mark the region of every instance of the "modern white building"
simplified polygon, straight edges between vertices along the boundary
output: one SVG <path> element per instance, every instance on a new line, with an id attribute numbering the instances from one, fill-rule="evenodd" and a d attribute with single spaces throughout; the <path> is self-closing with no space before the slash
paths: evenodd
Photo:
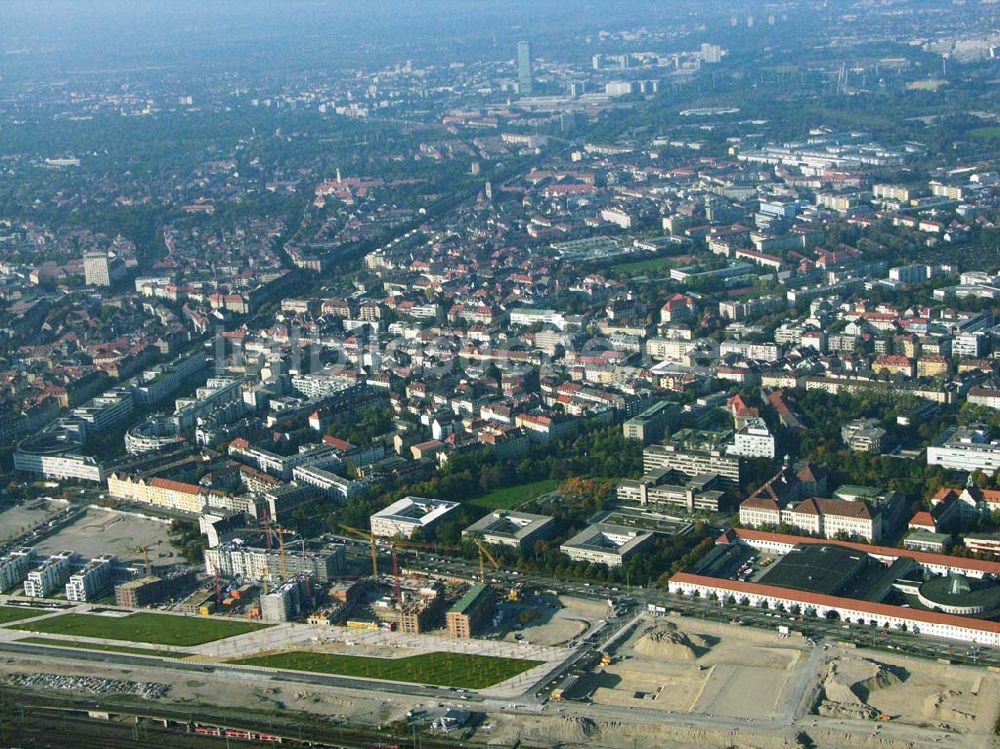
<path id="1" fill-rule="evenodd" d="M 64 551 L 51 556 L 34 569 L 29 571 L 24 583 L 24 596 L 29 597 L 48 597 L 65 585 L 71 573 L 76 554 L 71 551 Z"/>
<path id="2" fill-rule="evenodd" d="M 774 362 L 782 357 L 782 347 L 775 343 L 759 343 L 737 340 L 725 340 L 720 345 L 720 356 L 726 356 L 732 354 L 749 359 L 760 361 Z"/>
<path id="3" fill-rule="evenodd" d="M 477 537 L 487 544 L 503 545 L 517 549 L 521 549 L 550 534 L 554 527 L 554 518 L 542 515 L 512 511 L 497 510 L 485 516 L 464 530 L 463 537 Z"/>
<path id="4" fill-rule="evenodd" d="M 317 581 L 325 583 L 333 579 L 343 566 L 345 556 L 343 546 L 333 546 L 317 551 L 306 551 L 286 550 L 283 556 L 278 548 L 268 549 L 247 546 L 241 539 L 235 539 L 204 551 L 204 559 L 207 573 L 212 576 L 217 572 L 223 576 L 255 581 L 311 573 Z"/>
<path id="5" fill-rule="evenodd" d="M 736 432 L 734 444 L 729 447 L 729 454 L 750 458 L 768 458 L 773 459 L 775 455 L 775 440 L 763 418 L 748 418 L 743 427 Z"/>
<path id="6" fill-rule="evenodd" d="M 927 450 L 927 464 L 940 466 L 954 470 L 992 474 L 1000 468 L 1000 442 L 990 440 L 988 432 L 984 426 L 961 426 L 951 428 L 942 433 Z"/>
<path id="7" fill-rule="evenodd" d="M 112 566 L 115 560 L 115 556 L 111 554 L 106 554 L 91 560 L 78 572 L 71 574 L 65 588 L 67 600 L 75 602 L 87 602 L 101 597 L 112 591 Z"/>
<path id="8" fill-rule="evenodd" d="M 341 451 L 332 445 L 324 444 L 301 445 L 297 453 L 290 455 L 282 455 L 251 445 L 246 439 L 238 438 L 229 444 L 229 454 L 240 458 L 262 471 L 286 480 L 290 479 L 295 468 L 301 466 L 329 467 L 341 464 Z"/>
<path id="9" fill-rule="evenodd" d="M 889 433 L 883 428 L 876 419 L 856 419 L 844 424 L 841 430 L 841 438 L 850 450 L 872 454 L 879 454 L 883 451 L 885 439 Z"/>
<path id="10" fill-rule="evenodd" d="M 22 583 L 35 559 L 34 550 L 29 547 L 22 547 L 11 551 L 7 554 L 0 558 L 0 592 L 11 590 Z"/>
<path id="11" fill-rule="evenodd" d="M 654 540 L 654 533 L 644 530 L 609 524 L 599 523 L 587 527 L 560 546 L 560 550 L 572 560 L 606 565 L 610 567 L 621 566 L 626 559 L 644 548 Z"/>
<path id="12" fill-rule="evenodd" d="M 87 432 L 99 432 L 116 426 L 127 420 L 132 413 L 134 406 L 133 396 L 130 390 L 123 388 L 116 388 L 106 392 L 102 395 L 93 398 L 88 402 L 72 411 L 73 416 L 87 424 Z"/>
<path id="13" fill-rule="evenodd" d="M 457 510 L 459 503 L 443 500 L 407 496 L 393 503 L 370 517 L 371 531 L 374 536 L 410 538 L 419 530 L 430 530 L 449 514 Z"/>
<path id="14" fill-rule="evenodd" d="M 17 448 L 14 455 L 15 470 L 38 474 L 50 479 L 75 479 L 103 483 L 105 478 L 104 466 L 94 457 L 82 454 L 80 444 L 65 430 L 55 429 L 24 440 Z"/>
<path id="15" fill-rule="evenodd" d="M 552 325 L 559 330 L 565 330 L 566 326 L 566 319 L 562 313 L 551 309 L 519 308 L 510 309 L 510 325 L 530 326 L 538 323 Z"/>
<path id="16" fill-rule="evenodd" d="M 369 483 L 362 480 L 353 480 L 339 475 L 325 469 L 314 466 L 298 466 L 292 470 L 293 478 L 297 481 L 317 488 L 330 498 L 349 499 L 361 493 L 368 487 Z"/>

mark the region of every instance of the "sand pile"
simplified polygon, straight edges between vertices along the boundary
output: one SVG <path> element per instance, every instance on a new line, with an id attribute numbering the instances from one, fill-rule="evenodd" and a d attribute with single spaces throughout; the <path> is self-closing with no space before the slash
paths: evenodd
<path id="1" fill-rule="evenodd" d="M 635 645 L 635 651 L 640 654 L 660 659 L 693 661 L 709 649 L 709 645 L 701 638 L 696 635 L 689 635 L 678 631 L 672 624 L 660 624 L 649 627 Z"/>
<path id="2" fill-rule="evenodd" d="M 552 728 L 552 735 L 566 741 L 581 741 L 599 736 L 601 731 L 596 722 L 587 717 L 562 716 Z"/>
<path id="3" fill-rule="evenodd" d="M 872 692 L 901 683 L 906 676 L 905 672 L 875 661 L 858 657 L 833 662 L 829 667 L 823 684 L 826 700 L 847 704 L 864 704 Z"/>
<path id="4" fill-rule="evenodd" d="M 816 709 L 816 713 L 823 716 L 871 720 L 878 718 L 881 712 L 867 703 L 870 693 L 901 683 L 906 677 L 906 671 L 864 658 L 854 657 L 832 662 L 829 666 L 822 685 L 822 694 Z"/>
<path id="5" fill-rule="evenodd" d="M 879 716 L 879 711 L 871 706 L 861 702 L 851 703 L 822 700 L 816 709 L 816 714 L 827 717 L 843 718 L 865 720 L 874 720 Z"/>
<path id="6" fill-rule="evenodd" d="M 975 715 L 959 709 L 950 703 L 961 696 L 961 693 L 951 690 L 929 694 L 925 699 L 922 706 L 922 715 L 928 719 L 952 723 L 972 723 L 975 719 Z"/>

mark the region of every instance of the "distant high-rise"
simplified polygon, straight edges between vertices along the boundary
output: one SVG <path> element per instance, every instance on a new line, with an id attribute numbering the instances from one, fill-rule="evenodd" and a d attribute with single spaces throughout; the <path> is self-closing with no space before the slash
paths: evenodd
<path id="1" fill-rule="evenodd" d="M 520 41 L 517 45 L 519 93 L 523 96 L 530 96 L 533 92 L 534 77 L 532 51 L 531 43 L 527 41 Z"/>
<path id="2" fill-rule="evenodd" d="M 110 264 L 108 254 L 100 251 L 91 251 L 84 254 L 84 264 L 85 282 L 88 285 L 101 286 L 110 286 L 112 281 Z"/>

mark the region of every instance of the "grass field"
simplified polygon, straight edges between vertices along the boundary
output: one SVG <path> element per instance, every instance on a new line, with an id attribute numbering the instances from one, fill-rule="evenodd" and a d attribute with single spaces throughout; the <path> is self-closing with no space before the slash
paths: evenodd
<path id="1" fill-rule="evenodd" d="M 0 606 L 0 625 L 7 624 L 13 622 L 47 613 L 45 609 L 28 609 L 20 607 L 4 606 Z"/>
<path id="2" fill-rule="evenodd" d="M 971 138 L 979 140 L 995 140 L 1000 138 L 1000 127 L 983 127 L 981 128 L 976 128 L 968 131 L 968 134 Z"/>
<path id="3" fill-rule="evenodd" d="M 395 659 L 325 654 L 307 651 L 292 651 L 284 653 L 236 660 L 231 663 L 355 677 L 371 678 L 391 681 L 473 689 L 482 689 L 506 680 L 541 664 L 535 661 L 445 652 L 436 652 Z"/>
<path id="4" fill-rule="evenodd" d="M 667 257 L 660 257 L 643 260 L 619 263 L 610 267 L 611 270 L 628 274 L 642 274 L 665 269 L 671 266 L 673 258 Z"/>
<path id="5" fill-rule="evenodd" d="M 268 626 L 236 621 L 226 621 L 217 619 L 173 616 L 151 613 L 137 613 L 121 617 L 69 613 L 32 623 L 14 626 L 13 629 L 56 635 L 70 635 L 174 646 L 192 646 L 247 633 Z"/>
<path id="6" fill-rule="evenodd" d="M 555 490 L 561 482 L 551 479 L 546 479 L 535 482 L 497 489 L 479 497 L 469 500 L 468 504 L 490 510 L 499 509 L 512 509 L 523 503 Z"/>
<path id="7" fill-rule="evenodd" d="M 80 649 L 116 653 L 173 658 L 184 658 L 187 654 L 159 650 L 135 648 L 123 646 L 113 646 L 96 643 L 81 642 L 58 639 L 50 639 L 38 637 L 28 637 L 17 640 L 18 643 L 24 643 L 46 645 L 54 647 Z"/>

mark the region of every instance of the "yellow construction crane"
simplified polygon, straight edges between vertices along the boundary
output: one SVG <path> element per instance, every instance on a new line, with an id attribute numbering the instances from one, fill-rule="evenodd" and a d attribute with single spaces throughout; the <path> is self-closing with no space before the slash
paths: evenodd
<path id="1" fill-rule="evenodd" d="M 473 541 L 478 549 L 479 555 L 480 583 L 486 583 L 484 558 L 489 560 L 494 569 L 500 569 L 500 566 L 481 539 L 473 537 Z"/>
<path id="2" fill-rule="evenodd" d="M 283 540 L 285 535 L 297 535 L 296 532 L 279 526 L 272 526 L 271 529 L 278 537 L 279 549 L 279 556 L 282 578 L 283 581 L 288 579 L 286 557 L 286 553 Z"/>
<path id="3" fill-rule="evenodd" d="M 378 581 L 378 553 L 376 541 L 376 537 L 370 533 L 365 531 L 344 525 L 339 525 L 341 529 L 351 534 L 365 539 L 369 541 L 371 555 L 373 575 L 374 579 Z"/>
<path id="4" fill-rule="evenodd" d="M 150 564 L 148 551 L 150 550 L 148 544 L 143 546 L 139 546 L 135 548 L 135 551 L 142 553 L 143 557 L 144 564 L 145 576 L 149 577 L 151 574 L 151 568 Z"/>

